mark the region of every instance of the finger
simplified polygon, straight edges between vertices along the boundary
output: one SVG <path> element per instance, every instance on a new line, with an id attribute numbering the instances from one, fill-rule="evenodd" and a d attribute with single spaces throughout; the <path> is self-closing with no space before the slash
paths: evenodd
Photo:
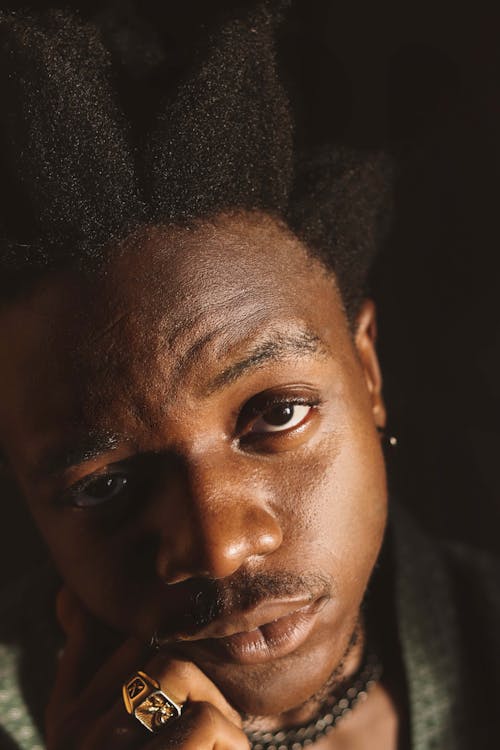
<path id="1" fill-rule="evenodd" d="M 143 643 L 134 638 L 130 638 L 120 645 L 97 670 L 81 689 L 77 697 L 72 698 L 82 726 L 111 708 L 121 694 L 122 686 L 144 663 L 147 653 L 147 649 Z M 53 698 L 57 702 L 59 696 L 65 690 L 64 675 L 55 684 Z"/>
<path id="2" fill-rule="evenodd" d="M 145 672 L 158 681 L 163 692 L 179 705 L 194 702 L 207 702 L 215 707 L 231 722 L 237 726 L 241 727 L 241 718 L 237 711 L 230 705 L 222 693 L 210 678 L 198 667 L 194 663 L 182 658 L 172 658 L 169 653 L 164 651 L 154 656 L 146 666 Z"/>
<path id="3" fill-rule="evenodd" d="M 99 670 L 82 691 L 74 690 L 75 686 L 81 689 L 81 673 L 75 678 L 71 672 L 72 668 L 79 669 L 81 654 L 89 647 L 84 634 L 81 635 L 81 642 L 77 643 L 77 637 L 73 632 L 71 645 L 63 656 L 60 670 L 50 697 L 45 716 L 45 730 L 49 748 L 67 750 L 75 745 L 75 738 L 82 742 L 95 723 L 116 701 L 117 689 L 120 684 L 120 676 L 125 680 L 136 663 L 143 663 L 144 645 L 131 638 L 125 642 L 113 653 L 111 667 L 107 661 L 101 670 L 115 674 L 113 690 L 106 692 L 92 692 L 91 685 L 100 679 Z M 123 706 L 124 716 L 129 719 Z M 77 652 L 80 645 L 82 652 Z"/>
<path id="4" fill-rule="evenodd" d="M 59 663 L 54 689 L 58 701 L 70 701 L 79 690 L 83 666 L 86 661 L 94 639 L 90 618 L 84 610 L 75 605 L 75 601 L 66 589 L 62 589 L 59 593 L 56 600 L 56 614 L 66 636 L 66 640 Z"/>
<path id="5" fill-rule="evenodd" d="M 123 718 L 117 722 L 114 711 L 111 711 L 96 724 L 84 743 L 82 750 L 101 750 L 107 748 L 114 750 L 130 750 L 135 747 L 144 750 L 205 750 L 248 750 L 249 742 L 242 730 L 229 721 L 215 706 L 206 702 L 195 702 L 187 705 L 179 719 L 172 720 L 154 735 L 148 734 L 148 730 L 135 719 L 129 717 L 135 724 L 124 722 Z"/>
<path id="6" fill-rule="evenodd" d="M 61 681 L 64 695 L 70 700 L 81 692 L 84 686 L 100 666 L 124 641 L 124 636 L 110 628 L 93 616 L 79 599 L 65 584 L 60 590 L 56 598 L 56 614 L 59 622 L 66 636 L 66 640 L 59 663 L 57 682 Z M 133 662 L 127 662 L 132 666 Z"/>

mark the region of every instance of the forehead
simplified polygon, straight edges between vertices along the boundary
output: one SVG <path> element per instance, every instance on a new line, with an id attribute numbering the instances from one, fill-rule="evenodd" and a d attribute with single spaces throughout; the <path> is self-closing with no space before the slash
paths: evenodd
<path id="1" fill-rule="evenodd" d="M 174 341 L 179 330 L 193 330 L 199 327 L 211 327 L 219 314 L 227 321 L 254 314 L 265 316 L 267 310 L 289 310 L 295 306 L 299 315 L 305 310 L 321 278 L 331 289 L 334 284 L 333 276 L 327 275 L 323 266 L 312 258 L 297 238 L 271 218 L 259 215 L 223 217 L 216 222 L 192 228 L 172 229 L 157 227 L 128 241 L 117 253 L 104 278 L 101 299 L 126 298 L 126 304 L 140 314 L 153 317 L 157 326 L 164 322 L 170 339 Z"/>
<path id="2" fill-rule="evenodd" d="M 156 347 L 168 353 L 171 365 L 176 367 L 191 354 L 206 354 L 216 358 L 241 341 L 262 331 L 264 325 L 279 328 L 315 327 L 319 335 L 332 325 L 332 304 L 341 306 L 334 279 L 321 263 L 310 256 L 301 242 L 277 222 L 265 215 L 227 217 L 195 227 L 185 228 L 153 227 L 136 234 L 112 253 L 105 267 L 88 277 L 66 274 L 47 283 L 30 302 L 13 309 L 10 316 L 17 331 L 22 327 L 24 343 L 43 341 L 42 351 L 49 345 L 59 347 L 66 365 L 73 360 L 79 367 L 83 360 L 94 363 L 98 352 L 109 363 L 120 357 L 120 347 L 133 340 L 135 347 L 124 354 L 130 362 L 139 351 L 142 357 L 156 353 Z"/>

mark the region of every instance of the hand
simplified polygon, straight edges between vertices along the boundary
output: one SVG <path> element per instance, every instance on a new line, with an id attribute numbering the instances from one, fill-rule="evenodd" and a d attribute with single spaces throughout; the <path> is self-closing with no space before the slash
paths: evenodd
<path id="1" fill-rule="evenodd" d="M 67 637 L 66 645 L 60 660 L 56 679 L 46 712 L 46 738 L 48 750 L 126 750 L 133 748 L 140 750 L 192 750 L 248 750 L 249 743 L 241 728 L 241 719 L 214 684 L 193 664 L 162 651 L 145 661 L 145 645 L 133 638 L 123 641 L 100 667 L 88 669 L 96 660 L 98 625 L 77 599 L 66 587 L 58 594 L 57 607 L 58 618 Z M 122 684 L 139 669 L 158 680 L 164 692 L 177 703 L 185 704 L 180 718 L 168 723 L 159 733 L 151 734 L 133 717 L 126 713 L 121 694 Z"/>

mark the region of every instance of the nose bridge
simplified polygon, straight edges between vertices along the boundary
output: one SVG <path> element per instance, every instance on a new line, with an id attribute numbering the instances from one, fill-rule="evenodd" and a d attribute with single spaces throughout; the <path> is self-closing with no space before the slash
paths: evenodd
<path id="1" fill-rule="evenodd" d="M 186 485 L 185 508 L 185 542 L 178 549 L 181 553 L 165 561 L 168 572 L 162 574 L 172 583 L 194 576 L 204 575 L 213 578 L 223 578 L 232 574 L 251 558 L 269 555 L 281 545 L 282 535 L 280 523 L 266 500 L 266 496 L 254 474 L 245 467 L 245 461 L 233 456 L 211 453 L 186 460 L 185 473 Z"/>

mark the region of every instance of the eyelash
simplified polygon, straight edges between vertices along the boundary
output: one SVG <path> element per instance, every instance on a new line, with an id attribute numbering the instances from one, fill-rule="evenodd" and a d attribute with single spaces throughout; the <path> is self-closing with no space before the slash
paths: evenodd
<path id="1" fill-rule="evenodd" d="M 239 412 L 236 422 L 235 437 L 243 447 L 261 444 L 267 442 L 276 444 L 277 441 L 289 438 L 303 428 L 321 405 L 321 401 L 315 393 L 307 397 L 285 393 L 281 395 L 271 394 L 260 394 L 246 402 Z M 139 476 L 134 472 L 120 470 L 119 465 L 114 469 L 88 476 L 73 485 L 64 492 L 62 498 L 62 504 L 72 506 L 78 509 L 99 509 L 108 505 L 115 496 L 123 500 L 123 495 L 129 495 L 133 492 L 133 488 L 139 484 Z M 311 408 L 302 420 L 291 427 L 273 431 L 252 433 L 250 428 L 267 413 L 280 406 L 306 406 Z M 99 481 L 111 481 L 115 479 L 124 480 L 124 489 L 117 494 L 100 502 L 78 505 L 78 501 L 88 488 Z"/>

